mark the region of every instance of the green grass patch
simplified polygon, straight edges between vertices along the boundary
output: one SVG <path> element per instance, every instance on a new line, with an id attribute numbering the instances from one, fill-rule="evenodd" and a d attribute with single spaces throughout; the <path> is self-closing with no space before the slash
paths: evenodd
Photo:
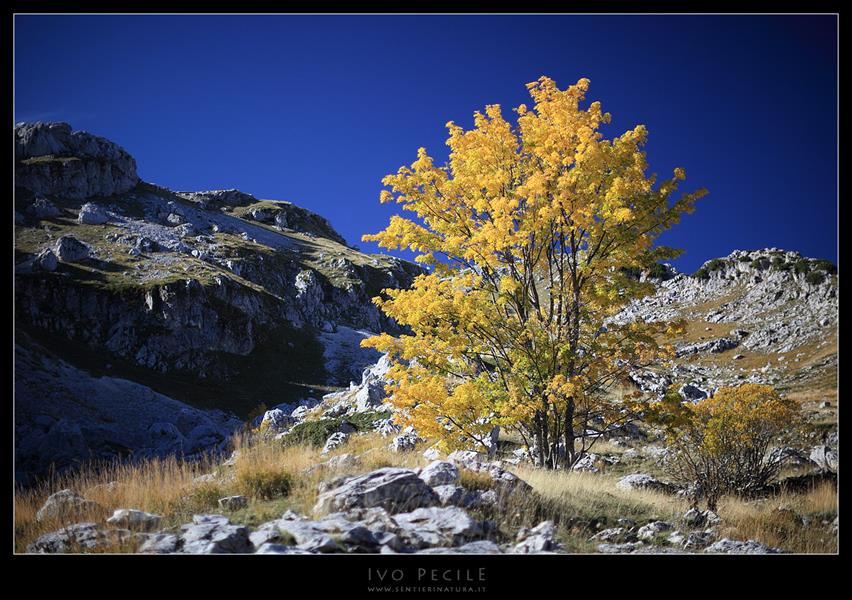
<path id="1" fill-rule="evenodd" d="M 377 421 L 386 419 L 390 417 L 390 411 L 367 411 L 343 417 L 331 419 L 313 420 L 305 421 L 293 427 L 284 439 L 286 445 L 298 445 L 303 444 L 315 447 L 323 447 L 328 437 L 346 423 L 354 427 L 356 431 L 371 431 Z"/>

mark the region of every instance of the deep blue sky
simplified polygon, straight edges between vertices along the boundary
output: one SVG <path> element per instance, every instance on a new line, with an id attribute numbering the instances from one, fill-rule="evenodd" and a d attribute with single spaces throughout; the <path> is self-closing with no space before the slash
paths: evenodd
<path id="1" fill-rule="evenodd" d="M 59 120 L 118 142 L 136 157 L 142 178 L 177 190 L 238 188 L 259 197 L 289 200 L 324 215 L 352 243 L 376 251 L 359 236 L 381 230 L 398 207 L 378 204 L 381 177 L 412 161 L 419 145 L 444 162 L 447 120 L 471 127 L 473 111 L 495 102 L 507 109 L 529 100 L 524 84 L 547 74 L 563 88 L 584 76 L 592 80 L 588 100 L 600 100 L 613 117 L 608 138 L 643 122 L 651 132 L 647 148 L 651 169 L 667 177 L 676 165 L 687 169 L 686 190 L 705 186 L 711 191 L 695 212 L 663 237 L 664 243 L 687 249 L 675 265 L 690 272 L 704 261 L 740 249 L 776 246 L 837 260 L 836 17 L 829 16 L 20 16 L 15 19 L 15 120 Z"/>

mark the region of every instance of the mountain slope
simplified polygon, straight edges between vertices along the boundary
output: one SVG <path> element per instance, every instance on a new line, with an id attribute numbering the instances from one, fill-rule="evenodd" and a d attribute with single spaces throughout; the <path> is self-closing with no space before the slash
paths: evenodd
<path id="1" fill-rule="evenodd" d="M 240 191 L 175 192 L 138 180 L 134 161 L 126 151 L 109 141 L 56 124 L 37 123 L 16 125 L 15 282 L 17 344 L 23 354 L 34 350 L 34 343 L 65 364 L 96 376 L 119 377 L 139 383 L 169 397 L 205 409 L 225 409 L 243 417 L 260 404 L 272 405 L 318 395 L 359 378 L 363 368 L 379 359 L 376 352 L 359 348 L 358 341 L 372 332 L 398 330 L 370 301 L 382 288 L 407 286 L 421 268 L 390 256 L 364 254 L 349 246 L 324 218 L 285 201 L 261 200 Z M 16 374 L 19 387 L 28 379 L 26 371 L 39 368 L 37 362 L 20 360 Z M 20 409 L 18 427 L 29 428 L 29 412 Z M 67 389 L 55 389 L 56 397 L 69 394 Z M 21 394 L 21 405 L 36 398 Z"/>
<path id="2" fill-rule="evenodd" d="M 836 389 L 838 328 L 838 279 L 836 266 L 826 261 L 807 258 L 795 252 L 771 248 L 753 251 L 735 251 L 725 257 L 708 261 L 693 275 L 682 274 L 669 267 L 655 279 L 658 292 L 631 304 L 616 317 L 616 321 L 686 319 L 686 333 L 676 340 L 678 358 L 674 369 L 666 373 L 656 372 L 671 384 L 691 384 L 709 393 L 721 386 L 745 382 L 768 383 L 788 392 L 810 391 L 815 397 L 833 396 Z M 645 383 L 661 382 L 650 377 Z"/>

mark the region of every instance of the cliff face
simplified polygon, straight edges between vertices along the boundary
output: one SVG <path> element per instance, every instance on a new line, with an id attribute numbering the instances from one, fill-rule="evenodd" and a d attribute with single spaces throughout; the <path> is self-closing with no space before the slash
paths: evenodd
<path id="1" fill-rule="evenodd" d="M 83 132 L 72 132 L 71 126 L 66 123 L 38 123 L 19 123 L 15 128 L 16 185 L 26 188 L 37 194 L 48 194 L 71 199 L 80 199 L 98 195 L 106 196 L 123 193 L 133 188 L 139 181 L 136 171 L 136 163 L 132 156 L 114 142 Z"/>
<path id="2" fill-rule="evenodd" d="M 261 200 L 238 190 L 175 192 L 137 180 L 134 158 L 113 143 L 61 124 L 36 123 L 16 125 L 16 265 L 15 294 L 19 352 L 33 351 L 33 339 L 72 374 L 87 373 L 133 380 L 173 399 L 200 407 L 228 410 L 242 416 L 260 404 L 272 405 L 316 395 L 360 377 L 361 371 L 379 358 L 374 351 L 360 349 L 358 341 L 374 332 L 398 330 L 370 301 L 385 287 L 408 286 L 421 268 L 389 256 L 364 254 L 346 245 L 344 240 L 323 217 L 285 201 Z M 49 402 L 26 392 L 37 379 L 38 361 L 22 361 L 16 375 L 20 408 L 15 415 L 24 434 L 35 426 L 34 414 L 62 420 L 61 396 L 76 402 L 74 387 L 57 387 Z"/>

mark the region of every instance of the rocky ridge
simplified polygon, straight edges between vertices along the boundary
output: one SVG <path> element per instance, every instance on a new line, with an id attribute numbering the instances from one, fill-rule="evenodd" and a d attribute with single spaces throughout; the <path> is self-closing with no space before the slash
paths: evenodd
<path id="1" fill-rule="evenodd" d="M 836 333 L 838 323 L 837 268 L 828 261 L 809 259 L 796 252 L 769 248 L 755 251 L 735 251 L 725 257 L 708 261 L 693 275 L 682 274 L 669 265 L 662 276 L 650 279 L 657 287 L 656 293 L 633 302 L 614 318 L 613 322 L 688 320 L 690 337 L 676 345 L 678 361 L 670 372 L 655 370 L 633 373 L 632 378 L 642 390 L 661 394 L 672 384 L 689 387 L 680 394 L 686 399 L 695 400 L 710 394 L 719 387 L 749 382 L 789 387 L 837 370 Z"/>

